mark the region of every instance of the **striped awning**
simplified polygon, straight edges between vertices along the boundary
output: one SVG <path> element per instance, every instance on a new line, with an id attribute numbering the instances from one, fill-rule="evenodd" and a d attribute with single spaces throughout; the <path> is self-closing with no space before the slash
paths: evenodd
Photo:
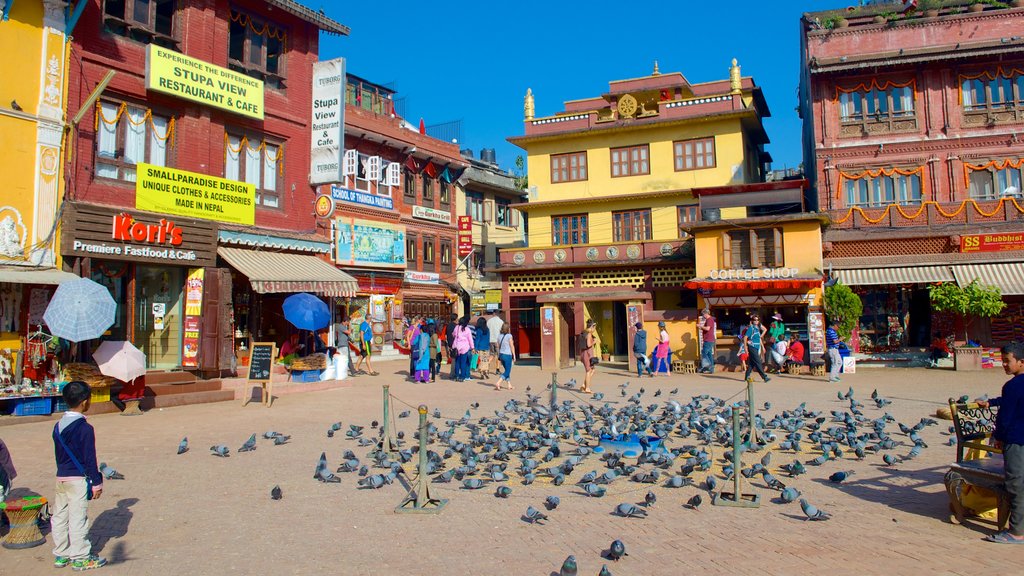
<path id="1" fill-rule="evenodd" d="M 835 270 L 834 273 L 842 283 L 849 286 L 861 285 L 927 284 L 932 283 L 951 282 L 955 280 L 948 266 L 921 266 L 917 267 L 903 267 Z"/>
<path id="2" fill-rule="evenodd" d="M 354 297 L 358 289 L 357 281 L 350 275 L 316 256 L 251 250 L 228 247 L 218 247 L 218 255 L 240 272 L 248 277 L 254 291 L 258 293 L 281 293 L 310 292 L 332 297 Z"/>
<path id="3" fill-rule="evenodd" d="M 998 287 L 1003 295 L 1024 295 L 1024 263 L 1018 262 L 973 264 L 953 266 L 953 272 L 959 285 L 964 286 L 977 279 L 980 284 L 989 285 Z"/>

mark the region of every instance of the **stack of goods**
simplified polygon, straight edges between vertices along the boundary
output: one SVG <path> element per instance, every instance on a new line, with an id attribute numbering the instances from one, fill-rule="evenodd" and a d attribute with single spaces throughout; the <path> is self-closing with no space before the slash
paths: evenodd
<path id="1" fill-rule="evenodd" d="M 291 363 L 291 371 L 324 370 L 327 366 L 327 358 L 325 354 L 321 353 L 316 353 L 305 357 L 297 358 Z"/>
<path id="2" fill-rule="evenodd" d="M 97 366 L 85 363 L 70 363 L 65 365 L 64 370 L 64 380 L 69 382 L 79 380 L 84 382 L 92 388 L 108 388 L 117 382 L 114 378 L 102 375 Z"/>

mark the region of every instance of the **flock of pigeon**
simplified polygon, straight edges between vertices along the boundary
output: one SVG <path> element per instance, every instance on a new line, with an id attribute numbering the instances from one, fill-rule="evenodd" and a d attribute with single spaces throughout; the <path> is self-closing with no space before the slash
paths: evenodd
<path id="1" fill-rule="evenodd" d="M 846 408 L 827 412 L 810 410 L 805 403 L 770 416 L 771 403 L 763 403 L 753 417 L 759 443 L 750 449 L 764 454 L 752 464 L 735 471 L 729 455 L 733 444 L 732 410 L 740 410 L 748 427 L 746 401 L 734 403 L 702 393 L 685 401 L 676 399 L 679 389 L 672 389 L 665 398 L 645 404 L 646 390 L 642 387 L 633 394 L 628 381 L 619 387 L 620 402 L 604 401 L 599 393 L 589 398 L 565 399 L 553 406 L 526 388 L 526 400 L 511 399 L 492 415 L 473 415 L 480 403 L 472 403 L 461 418 L 444 418 L 437 409 L 427 427 L 426 471 L 432 483 L 442 485 L 457 481 L 466 492 L 495 486 L 495 498 L 510 498 L 517 484 L 528 486 L 536 482 L 579 487 L 578 495 L 595 498 L 647 490 L 642 502 L 616 502 L 612 514 L 625 518 L 645 518 L 655 506 L 659 495 L 685 488 L 695 489 L 681 506 L 698 511 L 707 497 L 712 497 L 720 483 L 740 474 L 748 481 L 760 479 L 765 489 L 779 492 L 776 502 L 784 505 L 798 501 L 807 521 L 828 521 L 830 513 L 809 503 L 795 485 L 808 470 L 847 458 L 877 458 L 887 467 L 915 458 L 927 446 L 918 433 L 938 421 L 925 417 L 912 425 L 897 423 L 885 409 L 891 402 L 874 391 L 866 404 L 856 399 L 852 388 L 836 397 Z M 380 450 L 384 429 L 376 420 L 367 427 L 351 423 L 344 432 L 345 439 L 368 450 L 363 460 L 351 449 L 344 450 L 340 464 L 332 473 L 326 452 L 321 453 L 312 477 L 323 483 L 341 483 L 341 474 L 357 474 L 359 488 L 376 489 L 393 484 L 399 476 L 415 479 L 418 442 L 406 447 L 405 432 L 397 432 L 395 453 Z M 541 508 L 529 505 L 521 519 L 530 524 L 545 523 L 560 505 L 560 496 L 548 495 Z M 640 449 L 636 457 L 619 451 L 596 449 L 603 438 L 622 438 L 625 434 L 639 439 Z M 623 542 L 615 540 L 604 557 L 617 561 L 626 555 Z M 291 437 L 269 430 L 262 437 L 276 445 L 286 444 Z M 568 557 L 559 572 L 564 576 L 577 574 L 575 556 Z M 847 480 L 853 471 L 836 471 L 827 478 L 836 485 Z M 210 447 L 211 454 L 224 458 L 231 456 L 228 446 L 221 444 Z M 237 452 L 256 449 L 257 436 L 253 433 Z M 104 463 L 100 466 L 106 478 L 124 478 Z M 329 439 L 344 430 L 341 421 L 327 429 Z M 180 440 L 178 455 L 188 451 L 188 438 Z M 271 498 L 282 499 L 280 486 L 273 486 Z M 409 418 L 410 412 L 401 412 L 398 419 Z M 610 574 L 606 564 L 599 574 Z M 660 388 L 651 397 L 662 397 Z"/>

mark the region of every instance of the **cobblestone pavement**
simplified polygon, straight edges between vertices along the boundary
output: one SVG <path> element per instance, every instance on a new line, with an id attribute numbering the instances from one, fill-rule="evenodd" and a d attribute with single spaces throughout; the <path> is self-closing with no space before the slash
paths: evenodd
<path id="1" fill-rule="evenodd" d="M 814 504 L 834 514 L 829 522 L 805 522 L 798 504 L 779 504 L 758 479 L 753 487 L 764 499 L 760 509 L 713 507 L 708 500 L 697 512 L 682 506 L 698 489 L 653 488 L 660 498 L 647 519 L 625 519 L 610 514 L 619 502 L 640 502 L 649 486 L 622 480 L 613 483 L 604 498 L 588 498 L 571 482 L 599 465 L 592 456 L 559 488 L 542 480 L 524 487 L 513 473 L 512 498 L 495 499 L 493 485 L 478 491 L 459 490 L 458 483 L 431 486 L 436 495 L 450 500 L 440 515 L 398 515 L 393 512 L 407 492 L 399 482 L 379 490 L 357 489 L 355 474 L 341 474 L 342 484 L 321 484 L 311 478 L 319 454 L 325 450 L 332 470 L 340 464 L 342 451 L 351 448 L 364 462 L 366 450 L 341 434 L 328 439 L 325 432 L 334 421 L 367 425 L 381 414 L 381 384 L 390 383 L 392 395 L 411 406 L 422 403 L 459 418 L 471 402 L 481 402 L 474 415 L 490 415 L 510 397 L 523 398 L 527 385 L 542 393 L 551 376 L 535 367 L 515 367 L 516 391 L 496 392 L 488 384 L 441 382 L 422 386 L 405 382 L 402 361 L 380 365 L 382 376 L 354 378 L 352 387 L 281 396 L 272 408 L 229 402 L 157 410 L 140 417 L 97 415 L 89 418 L 97 430 L 99 457 L 126 475 L 125 481 L 107 481 L 102 498 L 90 505 L 94 549 L 111 561 L 103 574 L 552 574 L 569 553 L 577 557 L 581 574 L 597 574 L 604 562 L 614 574 L 960 574 L 1013 573 L 1024 559 L 1024 550 L 984 542 L 985 528 L 950 525 L 942 477 L 955 451 L 946 445 L 948 421 L 921 432 L 929 447 L 916 459 L 890 468 L 881 466 L 880 456 L 830 462 L 791 482 Z M 770 415 L 805 401 L 812 410 L 846 409 L 835 394 L 850 385 L 866 403 L 873 388 L 894 401 L 887 411 L 909 425 L 944 405 L 948 396 L 996 394 L 1006 378 L 999 369 L 973 373 L 918 369 L 862 369 L 836 385 L 819 378 L 779 376 L 757 388 L 757 402 L 771 401 Z M 15 487 L 53 496 L 52 422 L 0 427 L 20 473 Z M 630 392 L 646 386 L 645 406 L 655 390 L 679 387 L 682 400 L 703 392 L 726 399 L 745 389 L 739 374 L 681 375 L 639 380 L 624 371 L 602 366 L 593 387 L 618 404 L 618 384 L 631 379 Z M 52 574 L 51 538 L 46 545 L 26 550 L 0 550 L 0 574 Z M 519 519 L 529 504 L 539 508 L 548 494 L 560 495 L 562 503 L 545 525 L 531 525 Z M 261 438 L 255 452 L 235 452 L 250 434 L 269 430 L 290 434 L 293 440 L 279 447 Z M 614 564 L 599 555 L 617 537 L 625 542 L 629 556 Z M 394 411 L 410 410 L 413 415 L 396 421 L 411 440 L 416 410 L 396 401 Z M 824 479 L 836 470 L 855 470 L 856 476 L 840 486 Z M 229 459 L 212 457 L 208 447 L 222 442 L 232 449 Z M 179 456 L 175 451 L 182 436 L 189 437 L 191 451 Z M 582 379 L 581 368 L 562 371 L 560 380 Z M 281 502 L 268 498 L 275 483 L 284 490 Z M 794 456 L 777 453 L 772 468 Z M 872 418 L 882 413 L 869 404 L 864 413 Z"/>

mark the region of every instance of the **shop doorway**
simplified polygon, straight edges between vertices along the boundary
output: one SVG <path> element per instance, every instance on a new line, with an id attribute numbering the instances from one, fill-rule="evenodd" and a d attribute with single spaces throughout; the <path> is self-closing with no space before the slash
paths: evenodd
<path id="1" fill-rule="evenodd" d="M 612 350 L 612 354 L 620 357 L 624 356 L 628 357 L 627 342 L 628 344 L 628 331 L 626 309 L 625 302 L 613 302 L 613 328 L 614 342 Z"/>
<path id="2" fill-rule="evenodd" d="M 540 324 L 540 313 L 535 297 L 511 297 L 506 321 L 510 323 L 510 332 L 512 333 L 519 356 L 541 356 Z"/>
<path id="3" fill-rule="evenodd" d="M 560 336 L 559 341 L 557 345 L 560 351 L 559 356 L 560 360 L 559 365 L 561 369 L 566 369 L 574 365 L 576 357 L 575 335 L 573 327 L 574 325 L 574 318 L 573 305 L 569 303 L 562 303 L 558 305 L 559 312 L 556 320 L 558 324 L 556 331 Z"/>
<path id="4" fill-rule="evenodd" d="M 923 288 L 915 288 L 911 294 L 909 309 L 908 336 L 908 345 L 916 347 L 926 347 L 930 345 L 931 325 L 931 304 L 928 290 Z"/>
<path id="5" fill-rule="evenodd" d="M 184 268 L 136 265 L 135 284 L 135 319 L 133 344 L 146 354 L 147 369 L 178 369 L 181 365 L 183 272 Z"/>

